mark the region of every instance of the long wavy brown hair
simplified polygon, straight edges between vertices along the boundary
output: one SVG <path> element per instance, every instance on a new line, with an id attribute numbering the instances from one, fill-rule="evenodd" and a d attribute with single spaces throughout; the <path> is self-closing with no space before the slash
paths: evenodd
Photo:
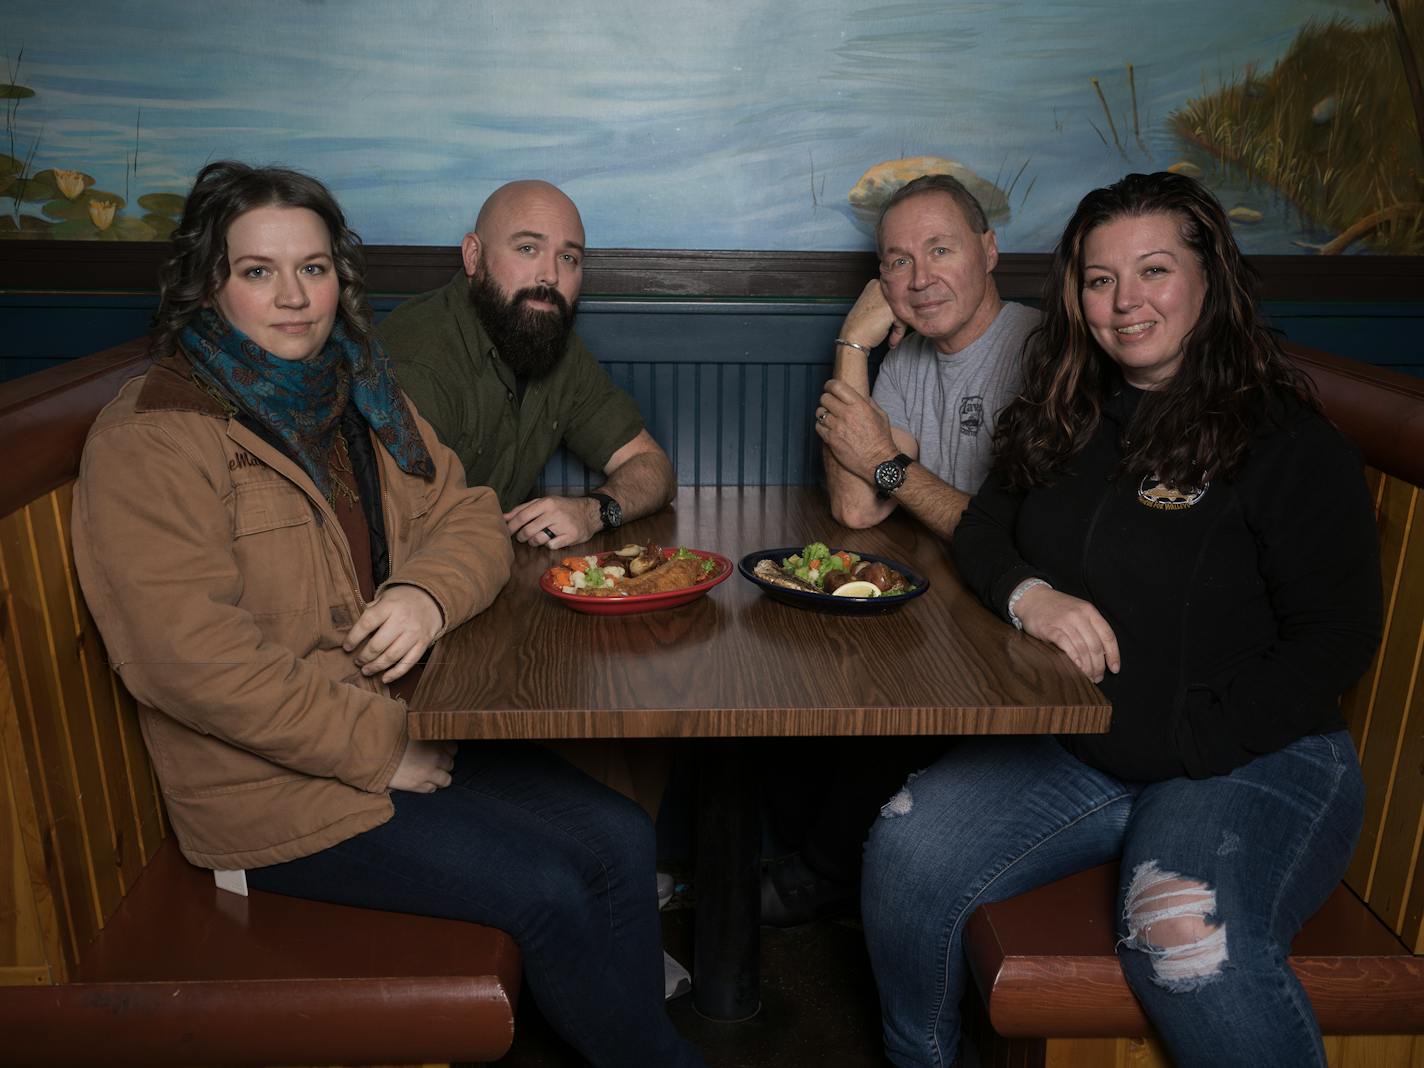
<path id="1" fill-rule="evenodd" d="M 271 206 L 306 208 L 318 214 L 331 234 L 333 260 L 340 287 L 338 317 L 352 339 L 363 342 L 370 338 L 372 329 L 364 282 L 364 254 L 359 236 L 346 225 L 344 215 L 331 193 L 319 180 L 296 171 L 275 167 L 255 168 L 233 160 L 213 162 L 201 170 L 187 199 L 182 218 L 172 237 L 172 255 L 160 269 L 160 302 L 150 339 L 151 352 L 160 358 L 176 351 L 179 334 L 227 281 L 230 271 L 226 239 L 230 224 L 249 210 Z"/>
<path id="2" fill-rule="evenodd" d="M 1256 309 L 1256 271 L 1243 259 L 1221 205 L 1201 184 L 1180 174 L 1132 174 L 1083 198 L 1058 243 L 1043 293 L 1043 321 L 1027 343 L 1022 394 L 1000 415 L 995 432 L 996 469 L 1009 484 L 1023 489 L 1049 481 L 1089 440 L 1097 428 L 1105 399 L 1122 381 L 1115 364 L 1094 340 L 1082 310 L 1083 250 L 1089 233 L 1117 218 L 1165 213 L 1179 220 L 1181 235 L 1205 275 L 1206 290 L 1199 319 L 1183 340 L 1183 357 L 1171 380 L 1144 395 L 1126 435 L 1125 475 L 1151 475 L 1182 489 L 1199 487 L 1212 479 L 1232 476 L 1243 462 L 1253 430 L 1287 396 L 1316 411 L 1320 409 L 1307 378 L 1290 361 Z"/>

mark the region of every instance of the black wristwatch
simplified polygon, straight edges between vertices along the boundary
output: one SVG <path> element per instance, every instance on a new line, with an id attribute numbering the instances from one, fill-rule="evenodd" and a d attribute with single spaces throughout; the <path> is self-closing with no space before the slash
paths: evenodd
<path id="1" fill-rule="evenodd" d="M 603 530 L 614 529 L 622 524 L 622 514 L 621 507 L 617 501 L 606 493 L 592 492 L 586 495 L 599 503 L 599 514 Z"/>
<path id="2" fill-rule="evenodd" d="M 898 453 L 896 456 L 877 465 L 874 471 L 873 479 L 878 497 L 884 499 L 890 497 L 904 482 L 907 466 L 914 461 L 904 453 Z"/>

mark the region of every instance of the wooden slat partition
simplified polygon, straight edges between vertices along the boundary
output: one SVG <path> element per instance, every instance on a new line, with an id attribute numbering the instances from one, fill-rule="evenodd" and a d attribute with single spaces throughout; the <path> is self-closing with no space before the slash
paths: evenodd
<path id="1" fill-rule="evenodd" d="M 1424 632 L 1424 524 L 1418 488 L 1393 478 L 1381 478 L 1377 493 L 1377 516 L 1381 531 L 1382 568 L 1386 602 L 1386 630 L 1373 671 L 1348 694 L 1344 705 L 1360 754 L 1366 782 L 1366 811 L 1361 840 L 1347 876 L 1348 884 L 1417 952 L 1424 950 L 1418 901 L 1409 909 L 1411 893 L 1420 883 L 1419 837 L 1424 806 L 1424 779 L 1419 680 L 1421 637 Z"/>
<path id="2" fill-rule="evenodd" d="M 34 800 L 30 816 L 42 863 L 26 867 L 49 873 L 62 957 L 65 973 L 115 910 L 162 836 L 159 803 L 130 704 L 103 662 L 102 647 L 76 585 L 69 559 L 68 514 L 73 493 L 68 483 L 0 520 L 0 577 L 4 591 L 3 638 L 5 660 L 11 668 L 5 739 L 14 741 L 19 754 L 7 753 L 10 772 L 24 771 Z M 102 784 L 103 789 L 86 789 L 80 784 Z"/>
<path id="3" fill-rule="evenodd" d="M 1424 382 L 1306 349 L 1292 352 L 1314 380 L 1329 415 L 1361 448 L 1369 464 L 1380 543 L 1385 622 L 1380 650 L 1369 672 L 1345 695 L 1342 705 L 1359 753 L 1366 785 L 1366 807 L 1360 841 L 1345 881 L 1414 953 L 1424 953 L 1424 855 L 1420 855 L 1424 826 L 1424 568 Z"/>

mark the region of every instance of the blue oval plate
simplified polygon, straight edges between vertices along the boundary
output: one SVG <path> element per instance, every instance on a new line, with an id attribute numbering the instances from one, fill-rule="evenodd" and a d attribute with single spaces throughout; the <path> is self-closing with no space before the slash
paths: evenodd
<path id="1" fill-rule="evenodd" d="M 738 569 L 742 576 L 753 583 L 772 598 L 794 606 L 820 611 L 852 614 L 877 612 L 891 610 L 925 593 L 929 586 L 928 579 L 914 572 L 899 562 L 873 554 L 857 553 L 863 560 L 882 563 L 903 575 L 912 587 L 907 593 L 872 598 L 838 597 L 833 595 L 793 589 L 777 586 L 762 579 L 753 572 L 760 560 L 771 560 L 779 569 L 783 560 L 802 551 L 803 545 L 783 548 L 761 550 L 746 555 L 739 562 Z"/>

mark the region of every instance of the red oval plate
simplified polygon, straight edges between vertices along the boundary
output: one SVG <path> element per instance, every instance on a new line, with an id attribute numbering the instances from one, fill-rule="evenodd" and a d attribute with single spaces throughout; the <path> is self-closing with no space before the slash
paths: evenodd
<path id="1" fill-rule="evenodd" d="M 632 614 L 680 606 L 705 595 L 709 590 L 729 577 L 733 569 L 732 562 L 726 557 L 714 552 L 694 549 L 688 549 L 694 555 L 715 562 L 716 568 L 710 575 L 691 586 L 668 591 L 619 597 L 597 597 L 575 594 L 567 594 L 553 584 L 548 569 L 540 576 L 539 585 L 544 592 L 576 611 L 597 615 L 615 615 Z M 612 551 L 596 554 L 600 566 L 617 554 Z M 664 557 L 672 557 L 677 550 L 672 548 L 663 548 Z"/>

